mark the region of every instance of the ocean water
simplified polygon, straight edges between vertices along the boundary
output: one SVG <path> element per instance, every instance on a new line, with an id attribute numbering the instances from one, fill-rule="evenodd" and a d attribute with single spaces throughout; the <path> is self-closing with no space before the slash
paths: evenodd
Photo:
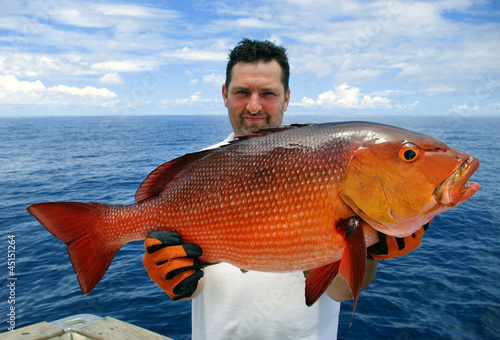
<path id="1" fill-rule="evenodd" d="M 114 317 L 176 339 L 190 339 L 190 303 L 173 302 L 151 281 L 142 265 L 143 242 L 132 242 L 121 249 L 104 278 L 94 291 L 85 297 L 81 292 L 66 251 L 66 246 L 49 233 L 25 210 L 32 203 L 50 201 L 97 201 L 113 203 L 131 203 L 139 184 L 155 167 L 177 156 L 195 151 L 224 139 L 231 130 L 226 116 L 121 116 L 117 117 L 0 118 L 0 252 L 4 260 L 0 262 L 0 333 L 8 330 L 10 307 L 15 307 L 15 329 L 42 321 L 52 321 L 71 315 L 85 313 Z M 446 116 L 426 117 L 398 116 L 354 118 L 386 123 L 433 135 L 481 160 L 481 166 L 472 179 L 481 185 L 480 191 L 466 203 L 436 217 L 424 237 L 421 247 L 405 257 L 379 262 L 376 280 L 360 297 L 353 324 L 349 329 L 353 302 L 342 303 L 338 339 L 500 339 L 500 195 L 498 190 L 500 169 L 500 118 Z M 346 116 L 301 116 L 287 116 L 284 123 L 353 120 Z M 14 249 L 8 246 L 13 239 L 15 243 L 15 268 L 8 266 L 7 259 Z M 8 287 L 15 278 L 15 290 Z"/>

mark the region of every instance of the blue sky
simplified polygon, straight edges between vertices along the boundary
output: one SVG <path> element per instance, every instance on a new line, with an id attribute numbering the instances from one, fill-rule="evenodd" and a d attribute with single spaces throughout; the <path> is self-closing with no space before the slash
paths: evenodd
<path id="1" fill-rule="evenodd" d="M 260 0 L 250 1 L 235 0 L 101 1 L 70 1 L 54 0 L 20 1 L 0 0 L 0 116 L 40 115 L 189 114 L 225 114 L 221 92 L 228 52 L 243 38 L 267 39 L 286 46 L 291 66 L 291 100 L 288 113 L 297 114 L 340 113 L 351 114 L 500 115 L 500 1 L 453 0 L 435 1 Z"/>

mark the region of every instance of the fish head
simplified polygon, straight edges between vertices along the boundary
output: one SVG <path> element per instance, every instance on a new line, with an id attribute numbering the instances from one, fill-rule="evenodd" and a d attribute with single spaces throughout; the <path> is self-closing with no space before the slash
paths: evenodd
<path id="1" fill-rule="evenodd" d="M 427 223 L 435 216 L 468 200 L 480 188 L 477 183 L 469 181 L 470 176 L 479 168 L 479 161 L 466 153 L 451 147 L 437 138 L 389 126 L 377 126 L 364 136 L 362 142 L 356 145 L 348 162 L 343 180 L 339 187 L 339 192 L 344 202 L 348 204 L 355 213 L 377 230 L 390 236 L 403 237 L 410 235 Z"/>

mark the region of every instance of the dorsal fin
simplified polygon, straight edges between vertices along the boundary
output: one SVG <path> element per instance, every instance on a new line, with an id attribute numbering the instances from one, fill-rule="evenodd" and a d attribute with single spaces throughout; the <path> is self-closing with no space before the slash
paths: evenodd
<path id="1" fill-rule="evenodd" d="M 136 202 L 139 202 L 151 197 L 155 196 L 160 193 L 171 180 L 175 178 L 175 176 L 190 166 L 192 162 L 197 161 L 213 151 L 212 149 L 198 152 L 186 154 L 173 160 L 163 164 L 150 173 L 140 186 L 135 195 Z"/>

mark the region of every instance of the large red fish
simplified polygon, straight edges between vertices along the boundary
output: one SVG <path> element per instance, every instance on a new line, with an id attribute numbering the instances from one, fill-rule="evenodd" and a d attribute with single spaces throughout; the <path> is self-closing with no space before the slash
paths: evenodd
<path id="1" fill-rule="evenodd" d="M 180 233 L 184 242 L 197 244 L 203 249 L 202 263 L 228 262 L 245 270 L 282 272 L 298 270 L 312 271 L 306 282 L 306 302 L 310 305 L 322 294 L 335 275 L 339 274 L 348 282 L 356 302 L 359 294 L 366 263 L 366 247 L 378 242 L 377 231 L 393 236 L 403 237 L 412 234 L 438 214 L 467 201 L 479 188 L 479 184 L 467 181 L 479 166 L 479 161 L 433 137 L 390 126 L 363 122 L 346 122 L 279 128 L 260 133 L 258 137 L 246 138 L 220 148 L 185 155 L 160 166 L 148 176 L 136 193 L 136 203 L 125 205 L 68 202 L 34 204 L 27 209 L 55 236 L 67 244 L 69 254 L 83 293 L 89 293 L 100 281 L 118 250 L 127 242 L 144 239 L 150 231 L 167 230 Z"/>

